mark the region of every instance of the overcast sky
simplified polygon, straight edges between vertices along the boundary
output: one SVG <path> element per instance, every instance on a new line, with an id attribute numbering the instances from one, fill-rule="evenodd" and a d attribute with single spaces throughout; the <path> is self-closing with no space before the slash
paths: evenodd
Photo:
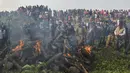
<path id="1" fill-rule="evenodd" d="M 41 5 L 41 4 L 44 5 L 49 5 L 47 6 L 53 9 L 59 9 L 57 10 L 62 9 L 67 9 L 82 8 L 89 9 L 91 8 L 96 9 L 94 8 L 107 9 L 114 9 L 112 8 L 121 9 L 125 9 L 123 8 L 127 9 L 130 8 L 130 0 L 0 0 L 0 10 L 14 10 L 18 8 L 19 6 L 34 5 L 38 5 L 36 4 Z"/>

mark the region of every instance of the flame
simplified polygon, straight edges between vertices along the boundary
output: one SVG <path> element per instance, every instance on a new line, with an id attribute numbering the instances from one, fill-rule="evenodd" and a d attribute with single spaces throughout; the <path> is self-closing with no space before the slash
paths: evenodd
<path id="1" fill-rule="evenodd" d="M 36 53 L 40 54 L 41 52 L 41 41 L 37 40 L 35 46 L 34 45 L 35 51 Z"/>
<path id="2" fill-rule="evenodd" d="M 68 55 L 67 53 L 68 57 L 71 57 L 71 54 L 68 53 Z"/>
<path id="3" fill-rule="evenodd" d="M 16 52 L 22 50 L 23 45 L 24 47 L 24 43 L 21 39 L 19 42 L 19 46 L 18 44 L 14 49 L 11 50 L 14 52 Z"/>
<path id="4" fill-rule="evenodd" d="M 91 54 L 91 48 L 93 47 L 89 46 L 85 46 L 85 49 L 87 53 Z"/>
<path id="5" fill-rule="evenodd" d="M 65 54 L 62 55 L 66 57 L 68 57 L 66 56 L 71 57 L 71 54 L 69 53 Z"/>

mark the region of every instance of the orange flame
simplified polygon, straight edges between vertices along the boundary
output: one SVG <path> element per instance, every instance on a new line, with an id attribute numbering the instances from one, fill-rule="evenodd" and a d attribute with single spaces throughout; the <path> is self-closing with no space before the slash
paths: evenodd
<path id="1" fill-rule="evenodd" d="M 68 57 L 66 56 L 71 57 L 71 54 L 69 53 L 65 54 L 62 55 L 66 57 Z"/>
<path id="2" fill-rule="evenodd" d="M 40 54 L 41 52 L 41 41 L 37 40 L 35 46 L 34 46 L 36 53 Z"/>
<path id="3" fill-rule="evenodd" d="M 93 47 L 89 46 L 85 46 L 85 49 L 87 53 L 91 54 L 91 48 Z"/>
<path id="4" fill-rule="evenodd" d="M 14 52 L 16 52 L 22 50 L 23 45 L 24 47 L 24 43 L 21 39 L 19 42 L 19 45 L 17 46 L 13 49 L 11 50 Z"/>
<path id="5" fill-rule="evenodd" d="M 67 53 L 68 57 L 71 57 L 71 54 L 68 53 L 68 55 Z"/>

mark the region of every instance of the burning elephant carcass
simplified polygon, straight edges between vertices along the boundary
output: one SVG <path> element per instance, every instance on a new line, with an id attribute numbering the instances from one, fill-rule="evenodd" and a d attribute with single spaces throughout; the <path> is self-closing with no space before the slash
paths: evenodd
<path id="1" fill-rule="evenodd" d="M 2 52 L 4 54 L 0 54 L 0 56 L 3 56 L 4 55 L 3 59 L 1 61 L 1 65 L 0 63 L 1 69 L 9 71 L 8 70 L 16 69 L 20 70 L 21 69 L 23 65 L 20 59 L 21 59 L 21 50 L 23 49 L 24 43 L 21 39 L 19 42 L 19 46 L 18 44 L 14 49 L 11 50 L 13 51 L 9 51 L 5 52 L 8 48 L 4 48 L 6 49 Z"/>
<path id="2" fill-rule="evenodd" d="M 66 54 L 63 53 L 59 53 L 55 55 L 47 61 L 51 67 L 49 67 L 51 70 L 53 64 L 54 67 L 54 65 L 58 66 L 59 70 L 63 71 L 67 70 L 68 71 L 70 71 L 71 67 L 74 67 L 81 72 L 88 72 L 91 68 L 91 66 L 94 60 L 94 56 L 92 52 L 92 48 L 94 47 L 90 46 L 85 46 L 81 48 L 80 52 L 74 54 L 70 53 L 66 53 Z M 65 72 L 67 73 L 69 72 Z"/>
<path id="3" fill-rule="evenodd" d="M 5 56 L 5 61 L 6 59 L 8 63 L 8 58 L 10 60 L 11 58 L 11 62 L 13 62 L 18 59 L 18 63 L 19 62 L 23 63 L 23 65 L 28 63 L 29 64 L 33 63 L 34 65 L 36 62 L 37 61 L 43 61 L 42 58 L 43 60 L 44 56 L 42 56 L 41 49 L 41 45 L 40 41 L 36 41 L 36 44 L 33 46 L 35 47 L 30 49 L 25 47 L 24 45 L 24 41 L 22 40 L 20 40 L 19 43 L 19 45 L 18 45 L 13 49 L 12 50 L 9 55 L 8 53 L 6 57 Z M 18 64 L 17 62 L 16 64 Z"/>

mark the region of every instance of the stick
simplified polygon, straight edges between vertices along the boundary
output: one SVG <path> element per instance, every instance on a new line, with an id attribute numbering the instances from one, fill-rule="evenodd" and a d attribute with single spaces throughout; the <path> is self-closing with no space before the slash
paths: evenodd
<path id="1" fill-rule="evenodd" d="M 79 65 L 83 68 L 84 72 L 84 73 L 88 73 L 88 72 L 82 64 Z"/>
<path id="2" fill-rule="evenodd" d="M 62 54 L 63 53 L 59 53 L 55 55 L 54 56 L 46 62 L 48 63 L 48 64 L 52 62 L 56 59 L 58 59 Z"/>

